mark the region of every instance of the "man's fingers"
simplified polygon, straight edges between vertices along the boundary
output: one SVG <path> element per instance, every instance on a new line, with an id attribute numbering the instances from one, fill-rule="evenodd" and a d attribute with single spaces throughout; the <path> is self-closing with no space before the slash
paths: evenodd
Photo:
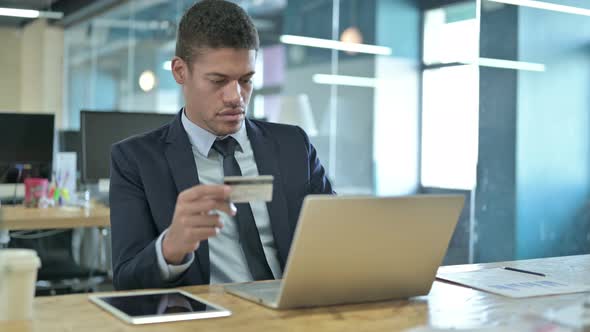
<path id="1" fill-rule="evenodd" d="M 215 227 L 199 227 L 197 228 L 193 228 L 188 231 L 189 232 L 189 236 L 192 238 L 196 241 L 202 241 L 214 236 L 218 234 L 219 230 L 219 228 Z"/>
<path id="2" fill-rule="evenodd" d="M 229 197 L 231 191 L 231 187 L 224 185 L 197 185 L 186 190 L 180 193 L 178 199 L 183 202 L 191 202 L 205 198 L 211 198 L 219 200 L 227 200 Z"/>
<path id="3" fill-rule="evenodd" d="M 185 227 L 190 228 L 213 227 L 222 228 L 223 224 L 220 219 L 220 216 L 216 215 L 197 215 L 193 216 L 188 216 L 184 217 L 182 221 Z"/>
<path id="4" fill-rule="evenodd" d="M 217 210 L 222 211 L 230 215 L 235 215 L 235 206 L 227 201 L 216 200 L 209 198 L 189 203 L 184 203 L 179 207 L 180 211 L 178 212 L 184 215 L 197 215 L 205 213 L 206 214 L 213 210 Z"/>

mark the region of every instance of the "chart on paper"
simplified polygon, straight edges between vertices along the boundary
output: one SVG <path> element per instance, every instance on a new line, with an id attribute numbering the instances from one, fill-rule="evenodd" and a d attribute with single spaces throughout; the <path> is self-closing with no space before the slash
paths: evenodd
<path id="1" fill-rule="evenodd" d="M 501 268 L 493 268 L 474 271 L 453 273 L 439 273 L 436 278 L 464 285 L 477 289 L 509 297 L 519 298 L 560 294 L 573 293 L 590 291 L 590 285 L 576 284 L 561 280 L 554 279 L 549 276 L 546 277 L 532 274 L 508 270 Z"/>

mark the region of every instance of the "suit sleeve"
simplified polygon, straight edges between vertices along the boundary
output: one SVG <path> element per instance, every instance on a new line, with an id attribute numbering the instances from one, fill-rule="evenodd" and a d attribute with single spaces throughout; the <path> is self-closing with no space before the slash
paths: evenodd
<path id="1" fill-rule="evenodd" d="M 308 136 L 303 129 L 297 127 L 304 139 L 306 147 L 308 153 L 309 167 L 310 172 L 309 175 L 309 194 L 335 194 L 335 192 L 333 191 L 331 183 L 326 175 L 326 172 L 317 155 L 317 152 L 315 148 L 311 143 Z"/>
<path id="2" fill-rule="evenodd" d="M 182 276 L 172 281 L 163 280 L 158 264 L 155 245 L 159 234 L 152 217 L 146 195 L 143 186 L 137 163 L 133 158 L 133 154 L 118 145 L 114 145 L 111 152 L 111 172 L 109 197 L 110 203 L 110 217 L 112 233 L 112 247 L 114 274 L 113 283 L 117 290 L 130 289 L 159 288 L 174 287 L 184 284 Z"/>

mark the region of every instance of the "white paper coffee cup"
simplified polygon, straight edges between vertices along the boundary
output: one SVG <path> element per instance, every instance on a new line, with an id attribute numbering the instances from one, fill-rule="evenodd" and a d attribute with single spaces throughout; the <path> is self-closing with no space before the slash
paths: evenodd
<path id="1" fill-rule="evenodd" d="M 0 320 L 30 320 L 33 316 L 33 301 L 38 268 L 40 267 L 40 260 L 35 251 L 28 249 L 0 249 Z"/>

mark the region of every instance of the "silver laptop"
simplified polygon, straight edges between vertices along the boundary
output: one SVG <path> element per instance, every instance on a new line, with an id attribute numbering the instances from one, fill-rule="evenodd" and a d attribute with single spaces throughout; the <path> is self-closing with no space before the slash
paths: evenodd
<path id="1" fill-rule="evenodd" d="M 398 299 L 427 294 L 435 278 L 436 271 L 443 259 L 463 205 L 464 197 L 459 195 L 424 195 L 397 197 L 357 197 L 310 195 L 305 199 L 282 280 L 225 285 L 227 292 L 272 308 L 282 309 Z"/>

